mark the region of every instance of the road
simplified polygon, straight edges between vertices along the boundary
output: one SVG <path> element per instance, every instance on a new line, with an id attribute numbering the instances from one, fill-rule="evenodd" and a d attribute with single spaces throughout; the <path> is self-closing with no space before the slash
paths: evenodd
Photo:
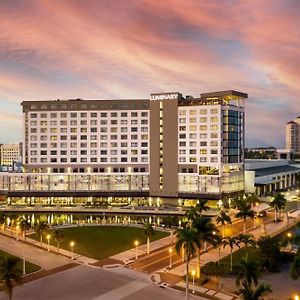
<path id="1" fill-rule="evenodd" d="M 184 294 L 180 292 L 161 288 L 155 285 L 150 282 L 147 275 L 124 268 L 119 268 L 112 270 L 97 269 L 86 266 L 79 266 L 69 270 L 58 273 L 29 283 L 15 288 L 13 294 L 13 300 L 32 300 L 30 299 L 41 300 L 55 299 L 58 300 L 139 300 L 149 300 L 161 298 L 165 300 L 183 300 Z M 0 300 L 6 300 L 7 296 L 2 291 L 0 294 Z"/>
<path id="2" fill-rule="evenodd" d="M 151 254 L 138 259 L 138 260 L 129 265 L 129 268 L 150 274 L 156 271 L 164 269 L 169 267 L 170 263 L 170 259 L 169 246 L 162 249 Z M 238 220 L 232 224 L 226 226 L 225 236 L 233 236 L 243 232 L 243 222 Z M 268 213 L 267 217 L 261 218 L 256 218 L 255 221 L 250 219 L 246 222 L 247 229 L 254 227 L 254 221 L 256 226 L 260 226 L 263 221 L 266 222 L 273 219 L 273 213 Z M 171 259 L 172 267 L 181 263 L 181 259 L 176 253 L 176 252 L 173 246 L 172 251 Z M 222 234 L 222 228 L 218 228 L 220 229 L 220 234 Z"/>

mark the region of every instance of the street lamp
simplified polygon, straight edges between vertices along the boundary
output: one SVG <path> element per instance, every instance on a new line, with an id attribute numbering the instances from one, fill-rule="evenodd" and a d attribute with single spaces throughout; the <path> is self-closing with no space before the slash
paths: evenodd
<path id="1" fill-rule="evenodd" d="M 74 257 L 74 245 L 75 245 L 74 241 L 72 241 L 70 242 L 71 252 L 71 258 L 73 261 Z"/>
<path id="2" fill-rule="evenodd" d="M 135 248 L 135 259 L 139 258 L 138 257 L 137 246 L 138 248 L 139 242 L 137 240 L 134 242 Z"/>
<path id="3" fill-rule="evenodd" d="M 289 245 L 291 251 L 292 249 L 292 234 L 293 233 L 289 232 L 287 234 Z"/>
<path id="4" fill-rule="evenodd" d="M 51 237 L 49 233 L 46 237 L 48 246 L 47 249 L 49 252 L 50 250 L 50 239 Z"/>
<path id="5" fill-rule="evenodd" d="M 172 254 L 173 250 L 170 246 L 169 251 L 169 267 L 171 270 L 172 266 Z"/>
<path id="6" fill-rule="evenodd" d="M 193 287 L 192 293 L 195 293 L 195 274 L 196 274 L 195 270 L 192 270 L 193 285 Z"/>
<path id="7" fill-rule="evenodd" d="M 298 295 L 295 295 L 294 298 L 294 300 L 299 300 L 300 299 Z"/>
<path id="8" fill-rule="evenodd" d="M 18 242 L 19 238 L 19 230 L 20 226 L 18 224 L 16 227 L 16 239 Z"/>
<path id="9" fill-rule="evenodd" d="M 26 275 L 26 263 L 25 256 L 23 253 L 23 275 Z"/>

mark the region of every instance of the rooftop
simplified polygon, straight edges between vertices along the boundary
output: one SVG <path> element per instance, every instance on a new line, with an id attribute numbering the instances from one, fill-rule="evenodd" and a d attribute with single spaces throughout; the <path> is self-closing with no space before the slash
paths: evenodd
<path id="1" fill-rule="evenodd" d="M 291 172 L 298 173 L 296 172 L 300 173 L 300 168 L 295 167 L 287 165 L 283 166 L 280 166 L 265 168 L 255 170 L 255 177 L 258 177 L 270 175 L 281 173 Z"/>

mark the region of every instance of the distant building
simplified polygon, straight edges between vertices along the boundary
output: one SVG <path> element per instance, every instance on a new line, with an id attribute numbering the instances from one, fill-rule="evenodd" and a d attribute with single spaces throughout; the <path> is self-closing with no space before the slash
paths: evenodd
<path id="1" fill-rule="evenodd" d="M 0 147 L 0 165 L 2 166 L 11 167 L 13 168 L 16 163 L 18 163 L 22 162 L 22 143 L 12 143 L 10 144 L 1 144 Z"/>
<path id="2" fill-rule="evenodd" d="M 257 147 L 253 148 L 245 148 L 245 159 L 277 159 L 277 149 L 274 147 Z"/>
<path id="3" fill-rule="evenodd" d="M 295 158 L 296 159 L 300 159 L 300 116 L 293 120 L 295 121 L 291 121 L 286 124 L 286 148 L 294 150 Z"/>
<path id="4" fill-rule="evenodd" d="M 281 159 L 275 160 L 249 159 L 245 161 L 245 192 L 255 193 L 260 196 L 263 195 L 267 195 L 276 192 L 283 191 L 296 186 L 296 174 L 300 174 L 300 168 L 290 165 L 288 160 Z"/>

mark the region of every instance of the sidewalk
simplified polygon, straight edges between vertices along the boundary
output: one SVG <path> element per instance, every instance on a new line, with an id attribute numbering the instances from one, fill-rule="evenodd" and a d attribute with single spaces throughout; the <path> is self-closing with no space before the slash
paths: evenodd
<path id="1" fill-rule="evenodd" d="M 47 270 L 53 269 L 65 265 L 70 264 L 71 260 L 66 257 L 57 255 L 53 253 L 45 251 L 45 250 L 31 245 L 7 236 L 3 235 L 3 230 L 1 230 L 0 239 L 0 249 L 8 253 L 16 256 L 21 258 L 25 257 L 25 260 L 40 266 L 42 269 Z"/>
<path id="2" fill-rule="evenodd" d="M 136 254 L 137 252 L 137 257 L 141 255 L 146 254 L 147 248 L 147 244 L 144 244 L 137 247 L 137 249 L 133 248 L 117 254 L 111 257 L 113 259 L 120 260 L 118 261 L 123 261 L 125 264 L 134 260 L 135 260 Z M 171 242 L 175 243 L 175 236 L 170 234 L 170 235 L 164 238 L 154 241 L 150 242 L 150 251 L 152 252 L 161 248 L 166 247 L 171 244 Z"/>
<path id="3" fill-rule="evenodd" d="M 58 256 L 57 247 L 49 245 L 49 252 L 48 249 L 48 244 L 43 242 L 42 245 L 39 241 L 26 237 L 26 242 L 22 236 L 10 231 L 1 229 L 0 232 L 1 233 L 0 237 L 0 248 L 7 252 L 20 257 L 23 257 L 23 248 L 28 250 L 27 256 L 29 261 L 41 266 L 43 269 L 49 269 L 57 267 L 72 262 L 71 258 L 73 257 L 73 261 L 78 263 L 91 264 L 97 262 L 97 260 L 80 255 L 64 249 L 60 248 Z M 16 248 L 12 247 L 17 244 Z M 2 240 L 6 242 L 1 242 Z M 4 246 L 9 245 L 11 246 Z M 42 264 L 45 266 L 43 267 Z"/>

